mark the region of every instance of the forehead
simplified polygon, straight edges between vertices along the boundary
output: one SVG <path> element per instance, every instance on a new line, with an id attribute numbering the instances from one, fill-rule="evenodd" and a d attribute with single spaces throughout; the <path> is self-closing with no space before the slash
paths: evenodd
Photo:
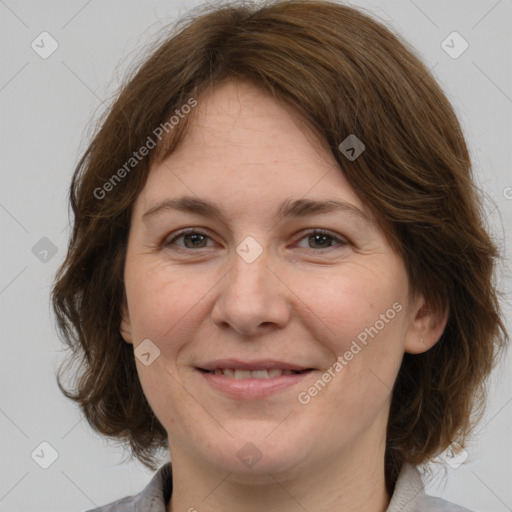
<path id="1" fill-rule="evenodd" d="M 270 203 L 282 203 L 283 197 L 303 198 L 309 195 L 318 198 L 336 196 L 363 209 L 361 202 L 347 181 L 325 140 L 317 136 L 310 127 L 288 107 L 251 83 L 229 80 L 200 96 L 184 138 L 176 150 L 151 168 L 146 185 L 138 200 L 140 213 L 158 202 L 172 196 L 193 195 L 221 202 L 225 205 L 238 206 L 238 210 L 265 211 Z"/>
<path id="2" fill-rule="evenodd" d="M 281 156 L 298 161 L 302 159 L 327 160 L 331 166 L 335 163 L 325 140 L 314 133 L 310 126 L 288 105 L 278 100 L 262 89 L 247 81 L 227 80 L 200 97 L 197 107 L 193 114 L 190 130 L 184 140 L 183 151 L 188 146 L 194 146 L 194 152 L 200 145 L 201 156 L 216 155 L 227 159 L 250 158 L 247 163 L 267 162 Z"/>

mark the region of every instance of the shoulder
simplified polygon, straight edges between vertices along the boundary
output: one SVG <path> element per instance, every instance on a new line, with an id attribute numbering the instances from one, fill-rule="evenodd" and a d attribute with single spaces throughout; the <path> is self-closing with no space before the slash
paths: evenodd
<path id="1" fill-rule="evenodd" d="M 468 509 L 444 500 L 442 499 L 426 495 L 419 500 L 419 505 L 418 512 L 472 512 Z"/>
<path id="2" fill-rule="evenodd" d="M 393 495 L 388 508 L 385 512 L 472 512 L 465 508 L 449 502 L 440 498 L 430 496 L 425 494 L 424 487 L 419 470 L 414 465 L 408 464 L 404 464 L 398 478 Z"/>
<path id="3" fill-rule="evenodd" d="M 124 497 L 110 503 L 87 511 L 88 512 L 137 512 L 142 510 L 145 512 L 166 512 L 166 506 L 172 491 L 172 475 L 170 463 L 167 463 L 158 470 L 144 489 L 136 495 Z"/>
<path id="4" fill-rule="evenodd" d="M 86 512 L 131 512 L 136 510 L 135 503 L 137 496 L 128 496 L 123 498 L 102 506 L 100 506 L 94 509 L 87 510 Z"/>

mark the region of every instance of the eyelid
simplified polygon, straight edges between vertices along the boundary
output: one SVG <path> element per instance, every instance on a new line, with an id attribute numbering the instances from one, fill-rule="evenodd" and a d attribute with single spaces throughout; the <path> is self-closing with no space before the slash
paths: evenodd
<path id="1" fill-rule="evenodd" d="M 332 239 L 335 243 L 335 245 L 319 249 L 309 249 L 315 252 L 319 252 L 334 248 L 338 245 L 345 246 L 350 244 L 349 240 L 344 237 L 323 228 L 311 228 L 301 232 L 295 243 L 295 244 L 310 236 L 319 235 L 325 235 Z M 202 228 L 196 228 L 193 227 L 189 228 L 185 228 L 172 234 L 172 238 L 168 240 L 169 236 L 165 238 L 162 243 L 163 246 L 169 246 L 178 239 L 189 234 L 195 234 L 203 236 L 211 240 L 214 240 L 208 233 L 207 231 Z M 178 250 L 191 251 L 198 250 L 185 247 L 177 246 Z M 209 247 L 200 247 L 197 249 L 205 249 Z"/>
<path id="2" fill-rule="evenodd" d="M 201 235 L 210 239 L 210 240 L 214 240 L 206 231 L 201 228 L 185 228 L 171 234 L 172 238 L 166 237 L 163 240 L 162 245 L 167 246 L 171 245 L 174 241 L 184 236 L 191 234 L 196 234 Z M 188 250 L 194 250 L 184 247 L 178 247 L 179 249 Z"/>
<path id="3" fill-rule="evenodd" d="M 320 235 L 328 236 L 339 245 L 345 246 L 349 244 L 349 240 L 344 237 L 328 230 L 320 228 L 312 228 L 301 233 L 296 243 L 301 241 L 309 236 Z M 336 244 L 323 249 L 324 251 L 328 249 L 336 248 Z M 322 251 L 320 250 L 322 249 L 314 251 L 317 252 Z"/>

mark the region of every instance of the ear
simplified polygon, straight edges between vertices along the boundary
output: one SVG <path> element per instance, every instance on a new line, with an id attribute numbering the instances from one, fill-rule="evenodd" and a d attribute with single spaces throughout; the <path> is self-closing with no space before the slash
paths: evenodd
<path id="1" fill-rule="evenodd" d="M 120 330 L 121 335 L 125 342 L 133 344 L 133 340 L 132 336 L 131 325 L 126 299 L 123 302 L 121 307 L 122 315 Z"/>
<path id="2" fill-rule="evenodd" d="M 421 293 L 416 297 L 414 308 L 411 312 L 411 319 L 405 342 L 405 352 L 412 354 L 419 354 L 425 352 L 434 346 L 440 339 L 445 329 L 449 315 L 449 308 L 447 307 L 442 311 L 428 305 Z"/>

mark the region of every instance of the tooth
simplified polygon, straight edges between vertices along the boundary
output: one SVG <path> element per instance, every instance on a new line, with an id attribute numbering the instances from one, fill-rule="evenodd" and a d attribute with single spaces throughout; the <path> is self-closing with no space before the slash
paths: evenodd
<path id="1" fill-rule="evenodd" d="M 242 380 L 249 379 L 251 376 L 251 371 L 247 370 L 243 370 L 235 369 L 234 372 L 234 378 L 238 380 Z"/>
<path id="2" fill-rule="evenodd" d="M 269 372 L 266 370 L 258 370 L 254 371 L 251 371 L 251 377 L 258 379 L 267 379 L 269 376 Z"/>
<path id="3" fill-rule="evenodd" d="M 275 368 L 259 370 L 252 370 L 233 369 L 225 368 L 227 369 L 216 368 L 213 373 L 216 375 L 223 375 L 229 378 L 233 378 L 239 380 L 244 380 L 252 378 L 259 379 L 263 380 L 263 379 L 279 377 L 283 375 L 290 375 L 297 372 L 290 370 L 284 370 L 279 368 Z"/>

